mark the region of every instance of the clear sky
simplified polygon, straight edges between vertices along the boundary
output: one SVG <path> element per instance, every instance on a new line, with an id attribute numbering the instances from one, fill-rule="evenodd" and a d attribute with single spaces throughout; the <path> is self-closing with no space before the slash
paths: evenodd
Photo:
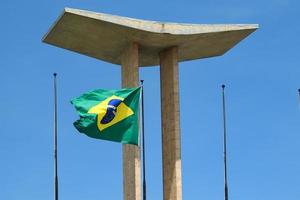
<path id="1" fill-rule="evenodd" d="M 249 1 L 233 0 L 212 0 L 208 1 L 186 0 L 147 1 L 129 0 L 118 1 L 74 0 L 60 0 L 26 1 L 8 0 L 1 3 L 0 91 L 0 126 L 0 199 L 11 200 L 53 200 L 53 125 L 52 72 L 58 72 L 59 112 L 59 161 L 60 199 L 85 200 L 107 199 L 115 200 L 122 199 L 122 153 L 120 144 L 92 139 L 78 133 L 71 123 L 78 118 L 69 100 L 89 90 L 99 88 L 113 89 L 120 88 L 120 67 L 42 43 L 41 39 L 51 25 L 65 7 L 70 7 L 150 20 L 190 23 L 260 23 L 260 29 L 223 56 L 213 58 L 180 63 L 180 95 L 182 150 L 183 188 L 183 200 L 219 200 L 223 199 L 222 121 L 221 114 L 221 84 L 226 84 L 228 119 L 228 147 L 229 199 L 248 200 L 298 200 L 300 196 L 300 114 L 298 103 L 297 91 L 300 86 L 300 68 L 299 55 L 300 49 L 299 0 L 253 0 Z M 153 200 L 162 200 L 162 185 L 160 99 L 159 67 L 140 69 L 140 77 L 145 80 L 145 117 L 148 199 Z"/>

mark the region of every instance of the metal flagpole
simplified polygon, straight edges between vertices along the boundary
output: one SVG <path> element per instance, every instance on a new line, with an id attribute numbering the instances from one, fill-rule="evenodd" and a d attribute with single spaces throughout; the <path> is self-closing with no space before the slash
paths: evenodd
<path id="1" fill-rule="evenodd" d="M 227 139 L 226 122 L 226 117 L 225 100 L 225 85 L 222 85 L 222 97 L 223 115 L 223 128 L 224 132 L 223 139 L 224 157 L 224 178 L 225 184 L 224 199 L 227 200 L 228 200 L 228 192 L 227 175 Z"/>
<path id="2" fill-rule="evenodd" d="M 54 200 L 58 200 L 58 172 L 57 155 L 57 92 L 56 79 L 57 75 L 56 73 L 52 74 L 54 75 L 54 171 L 55 175 L 54 179 Z"/>
<path id="3" fill-rule="evenodd" d="M 143 200 L 146 200 L 146 179 L 145 174 L 146 174 L 145 157 L 145 142 L 144 125 L 144 89 L 143 84 L 144 80 L 141 80 L 141 89 L 142 87 L 141 93 L 142 99 L 141 97 L 142 109 L 142 157 L 143 161 L 142 159 L 143 165 Z"/>
<path id="4" fill-rule="evenodd" d="M 298 89 L 299 97 L 299 109 L 300 107 L 300 89 Z"/>

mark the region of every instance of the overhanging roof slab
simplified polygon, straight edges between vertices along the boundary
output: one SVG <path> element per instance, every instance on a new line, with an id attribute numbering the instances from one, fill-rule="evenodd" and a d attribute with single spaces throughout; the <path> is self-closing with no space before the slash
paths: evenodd
<path id="1" fill-rule="evenodd" d="M 121 65 L 121 61 L 120 57 L 125 48 L 132 42 L 137 42 L 140 46 L 139 66 L 151 66 L 159 64 L 159 53 L 164 49 L 174 46 L 178 46 L 179 50 L 179 61 L 185 61 L 222 55 L 258 28 L 256 24 L 237 25 L 227 24 L 223 25 L 193 24 L 164 23 L 160 22 L 142 20 L 111 15 L 69 8 L 66 8 L 62 14 L 44 37 L 43 42 L 108 62 Z"/>

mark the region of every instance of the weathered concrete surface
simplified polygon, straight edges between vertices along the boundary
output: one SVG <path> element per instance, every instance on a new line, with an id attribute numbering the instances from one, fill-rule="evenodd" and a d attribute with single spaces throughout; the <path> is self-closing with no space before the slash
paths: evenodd
<path id="1" fill-rule="evenodd" d="M 163 171 L 163 200 L 182 200 L 182 187 L 181 154 L 180 122 L 179 101 L 179 89 L 178 54 L 178 47 L 172 47 L 165 50 L 160 53 L 160 69 L 161 91 L 161 107 L 162 129 Z"/>
<path id="2" fill-rule="evenodd" d="M 139 66 L 151 66 L 159 64 L 159 53 L 165 49 L 174 46 L 178 46 L 178 61 L 183 61 L 222 55 L 236 44 L 258 28 L 258 25 L 234 25 L 228 24 L 224 25 L 190 24 L 165 23 L 135 19 L 81 10 L 76 9 L 66 8 L 62 14 L 43 39 L 44 42 L 102 60 L 112 63 L 121 65 L 121 55 L 124 50 L 130 43 L 135 42 L 139 44 Z"/>
<path id="3" fill-rule="evenodd" d="M 126 144 L 123 144 L 123 200 L 141 200 L 141 171 L 140 154 L 140 150 L 138 146 Z M 138 64 L 139 56 L 139 46 L 135 43 L 131 43 L 126 47 L 122 53 L 121 59 L 122 67 L 121 65 L 122 79 L 122 88 L 129 87 L 137 87 L 139 84 L 139 68 Z"/>

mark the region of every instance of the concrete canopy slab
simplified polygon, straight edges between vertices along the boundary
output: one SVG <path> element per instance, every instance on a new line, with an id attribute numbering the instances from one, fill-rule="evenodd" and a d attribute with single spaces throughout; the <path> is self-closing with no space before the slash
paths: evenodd
<path id="1" fill-rule="evenodd" d="M 129 18 L 87 11 L 69 8 L 65 8 L 63 13 L 43 38 L 43 42 L 66 49 L 98 59 L 115 64 L 121 65 L 121 55 L 124 50 L 130 43 L 135 42 L 139 44 L 139 66 L 151 66 L 159 64 L 159 53 L 163 50 L 170 47 L 178 46 L 178 61 L 185 61 L 222 55 L 258 28 L 256 24 L 237 25 L 229 24 L 222 25 L 194 24 L 188 24 L 166 23 Z"/>

